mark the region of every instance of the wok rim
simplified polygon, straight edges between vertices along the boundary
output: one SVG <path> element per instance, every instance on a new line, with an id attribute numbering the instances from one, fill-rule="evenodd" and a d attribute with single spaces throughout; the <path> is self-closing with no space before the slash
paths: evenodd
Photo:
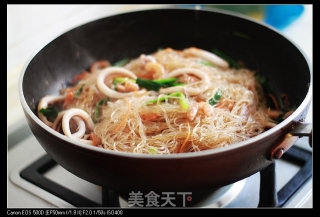
<path id="1" fill-rule="evenodd" d="M 18 86 L 19 92 L 20 102 L 24 110 L 38 127 L 60 140 L 59 142 L 65 142 L 77 149 L 79 148 L 85 151 L 92 151 L 100 154 L 113 155 L 119 157 L 124 157 L 134 159 L 144 159 L 167 160 L 187 159 L 194 158 L 199 158 L 223 154 L 251 145 L 277 133 L 280 130 L 290 125 L 304 110 L 312 100 L 312 69 L 310 61 L 303 50 L 295 43 L 276 29 L 266 24 L 240 14 L 222 10 L 220 9 L 202 9 L 197 8 L 193 9 L 187 8 L 168 8 L 164 7 L 164 8 L 149 9 L 135 10 L 103 17 L 77 25 L 51 38 L 32 53 L 25 63 L 20 74 Z M 256 136 L 240 142 L 232 144 L 228 146 L 195 152 L 181 153 L 165 154 L 146 154 L 126 152 L 110 150 L 77 142 L 54 130 L 41 121 L 30 108 L 25 99 L 23 89 L 23 79 L 30 62 L 34 59 L 41 50 L 45 49 L 45 47 L 56 39 L 73 30 L 79 27 L 104 19 L 115 16 L 119 16 L 131 13 L 155 11 L 160 11 L 163 10 L 181 10 L 196 11 L 194 10 L 218 13 L 229 16 L 233 16 L 239 19 L 244 19 L 250 22 L 254 22 L 256 25 L 260 25 L 280 35 L 293 45 L 302 55 L 307 63 L 309 70 L 310 78 L 308 91 L 303 101 L 298 107 L 290 116 L 274 127 Z"/>

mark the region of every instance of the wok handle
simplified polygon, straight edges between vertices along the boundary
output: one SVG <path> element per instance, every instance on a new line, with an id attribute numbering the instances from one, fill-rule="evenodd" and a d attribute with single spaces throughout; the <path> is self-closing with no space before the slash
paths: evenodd
<path id="1" fill-rule="evenodd" d="M 293 130 L 292 130 L 284 136 L 284 138 L 282 142 L 276 146 L 272 148 L 271 153 L 271 159 L 279 159 L 299 138 L 300 137 L 304 136 L 308 136 L 309 138 L 309 144 L 312 148 L 312 125 L 311 123 L 297 122 L 299 123 L 295 126 Z"/>
<path id="2" fill-rule="evenodd" d="M 290 132 L 292 135 L 301 137 L 304 136 L 308 136 L 309 138 L 309 144 L 312 148 L 312 123 L 298 122 L 300 124 L 297 124 L 295 128 Z"/>

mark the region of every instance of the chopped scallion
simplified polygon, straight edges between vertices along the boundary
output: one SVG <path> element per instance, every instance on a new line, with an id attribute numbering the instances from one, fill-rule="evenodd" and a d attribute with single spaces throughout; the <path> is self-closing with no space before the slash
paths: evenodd
<path id="1" fill-rule="evenodd" d="M 213 106 L 214 105 L 219 102 L 220 99 L 222 95 L 222 90 L 220 89 L 218 89 L 213 98 L 209 99 L 208 103 Z"/>
<path id="2" fill-rule="evenodd" d="M 178 97 L 179 101 L 181 107 L 186 110 L 187 108 L 188 110 L 188 104 L 185 97 L 183 93 L 179 92 L 175 92 L 168 95 L 164 96 L 163 96 L 157 99 L 151 100 L 145 103 L 145 105 L 152 105 L 156 103 L 163 102 L 168 99 L 171 99 L 175 97 Z"/>
<path id="3" fill-rule="evenodd" d="M 156 154 L 159 152 L 155 149 L 157 148 L 151 147 L 150 146 L 149 151 L 151 154 Z"/>
<path id="4" fill-rule="evenodd" d="M 174 82 L 178 80 L 178 78 L 166 78 L 168 79 L 154 80 L 152 81 L 163 84 L 164 83 L 170 83 Z"/>
<path id="5" fill-rule="evenodd" d="M 94 120 L 95 124 L 98 120 L 100 115 L 99 113 L 99 110 L 101 105 L 106 105 L 108 103 L 109 99 L 110 98 L 105 98 L 103 99 L 102 99 L 96 103 L 95 109 Z"/>
<path id="6" fill-rule="evenodd" d="M 80 95 L 83 90 L 83 88 L 85 85 L 85 83 L 83 83 L 78 91 L 75 93 L 74 98 L 76 98 Z"/>
<path id="7" fill-rule="evenodd" d="M 140 87 L 145 88 L 148 90 L 160 91 L 158 90 L 162 87 L 169 87 L 181 85 L 185 85 L 184 84 L 180 82 L 174 83 L 179 79 L 177 78 L 172 78 L 157 80 L 146 80 L 138 78 L 136 81 L 136 82 Z"/>

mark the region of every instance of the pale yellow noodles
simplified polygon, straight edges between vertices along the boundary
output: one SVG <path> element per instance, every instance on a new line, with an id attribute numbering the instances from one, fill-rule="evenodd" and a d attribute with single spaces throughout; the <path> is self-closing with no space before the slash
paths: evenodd
<path id="1" fill-rule="evenodd" d="M 268 116 L 267 109 L 260 84 L 255 79 L 254 72 L 247 69 L 236 69 L 204 64 L 205 59 L 200 56 L 192 55 L 184 50 L 180 51 L 167 48 L 150 55 L 144 55 L 132 60 L 122 67 L 134 73 L 139 77 L 146 79 L 160 79 L 174 70 L 182 68 L 190 68 L 199 69 L 209 77 L 209 84 L 203 92 L 197 95 L 189 95 L 188 90 L 184 92 L 189 109 L 183 109 L 179 103 L 178 97 L 170 99 L 160 103 L 151 105 L 145 105 L 146 102 L 167 95 L 154 91 L 147 91 L 143 93 L 136 91 L 130 97 L 116 98 L 109 97 L 108 103 L 99 106 L 99 117 L 92 131 L 87 130 L 86 135 L 88 140 L 93 137 L 94 145 L 107 149 L 118 151 L 139 153 L 166 154 L 184 152 L 194 152 L 227 146 L 253 137 L 263 132 L 267 127 L 274 126 Z M 97 85 L 97 78 L 103 69 L 95 69 L 95 71 L 88 73 L 76 86 L 71 89 L 74 93 L 83 86 L 82 92 L 75 98 L 64 104 L 63 109 L 78 108 L 84 110 L 95 120 L 96 105 L 100 100 L 107 97 L 99 89 Z M 202 81 L 196 76 L 183 76 L 178 77 L 188 85 L 199 88 L 205 88 Z M 188 112 L 202 103 L 206 103 L 213 108 L 207 108 L 205 104 L 203 109 L 198 108 L 197 112 L 192 121 L 188 116 Z M 222 91 L 222 95 L 218 103 L 213 106 L 208 104 L 208 100 L 214 97 L 218 90 Z M 154 69 L 147 71 L 145 66 L 152 61 Z M 112 78 L 107 78 L 105 82 L 112 89 Z M 67 95 L 67 89 L 60 94 Z M 207 113 L 205 109 L 210 109 Z"/>

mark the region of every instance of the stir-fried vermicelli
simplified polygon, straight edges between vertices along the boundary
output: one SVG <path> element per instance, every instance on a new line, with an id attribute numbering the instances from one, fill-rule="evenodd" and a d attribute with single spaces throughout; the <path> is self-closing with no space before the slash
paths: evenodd
<path id="1" fill-rule="evenodd" d="M 124 60 L 112 65 L 107 61 L 99 61 L 94 63 L 88 71 L 84 71 L 73 79 L 73 86 L 60 91 L 60 96 L 46 96 L 41 99 L 38 106 L 38 116 L 44 123 L 74 140 L 107 149 L 118 151 L 139 153 L 162 154 L 193 152 L 227 146 L 255 136 L 276 125 L 276 120 L 281 114 L 283 119 L 288 113 L 283 113 L 275 101 L 275 109 L 270 109 L 267 105 L 263 88 L 257 79 L 254 72 L 244 68 L 237 69 L 230 67 L 228 62 L 215 54 L 195 47 L 182 50 L 176 50 L 169 48 L 163 49 L 149 55 L 143 54 L 132 60 Z"/>

